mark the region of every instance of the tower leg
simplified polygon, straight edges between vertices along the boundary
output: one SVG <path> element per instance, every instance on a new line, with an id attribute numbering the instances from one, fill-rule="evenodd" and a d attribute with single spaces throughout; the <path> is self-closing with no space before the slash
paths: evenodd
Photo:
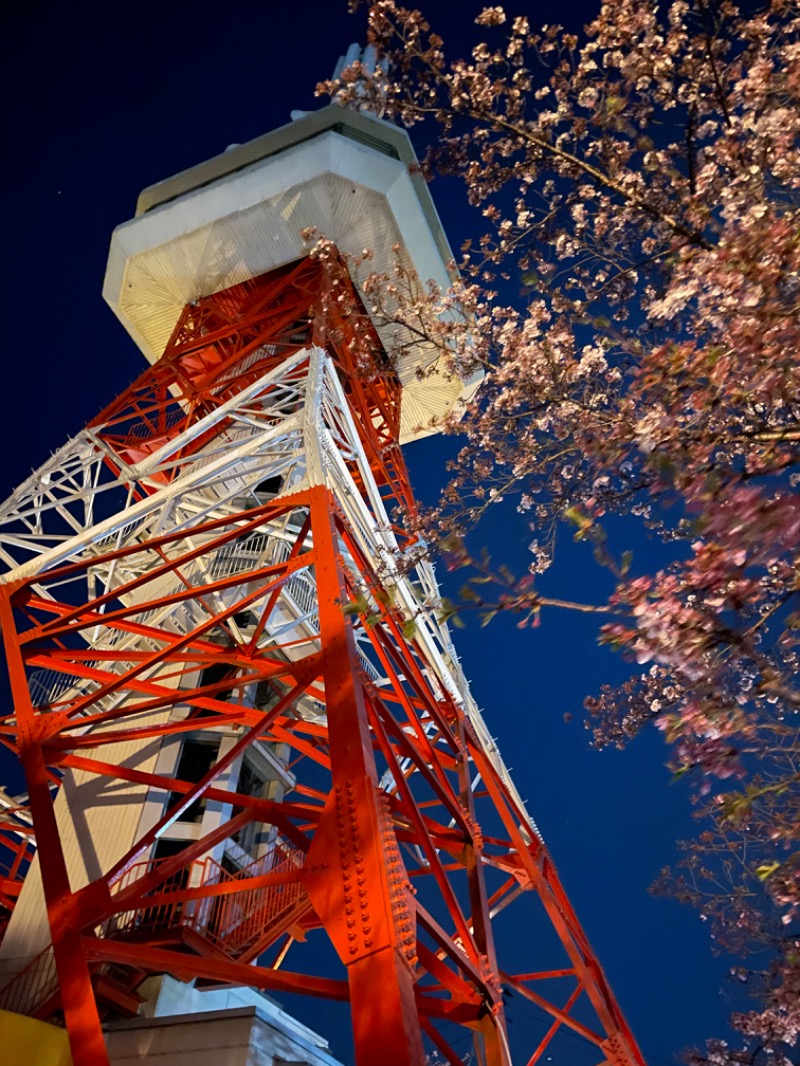
<path id="1" fill-rule="evenodd" d="M 317 570 L 321 637 L 333 789 L 308 860 L 325 869 L 326 877 L 309 886 L 315 906 L 348 970 L 356 1061 L 359 1066 L 423 1066 L 425 1060 L 421 1028 L 415 1001 L 413 969 L 400 948 L 401 923 L 409 919 L 396 913 L 397 906 L 391 895 L 380 828 L 381 816 L 376 767 L 362 691 L 356 681 L 358 669 L 354 640 L 343 610 L 344 583 L 339 564 L 332 502 L 326 488 L 311 489 L 311 519 Z"/>
<path id="2" fill-rule="evenodd" d="M 406 962 L 390 947 L 385 947 L 376 953 L 350 964 L 348 970 L 356 1061 L 361 1066 L 379 1063 L 383 1066 L 416 1066 L 425 1062 L 413 984 Z"/>
<path id="3" fill-rule="evenodd" d="M 74 1066 L 108 1066 L 108 1057 L 88 967 L 81 945 L 81 924 L 76 906 L 77 898 L 72 892 L 49 787 L 46 766 L 40 740 L 34 727 L 34 713 L 30 701 L 23 663 L 15 639 L 16 632 L 10 600 L 6 595 L 0 595 L 0 616 L 19 734 L 19 754 L 28 787 L 30 809 L 36 825 L 42 880 L 63 1012 L 69 1036 Z"/>

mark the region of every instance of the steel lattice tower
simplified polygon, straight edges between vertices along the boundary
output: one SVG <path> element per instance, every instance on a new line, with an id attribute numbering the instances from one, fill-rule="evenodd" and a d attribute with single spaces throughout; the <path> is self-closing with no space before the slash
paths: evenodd
<path id="1" fill-rule="evenodd" d="M 643 1066 L 643 1059 L 467 687 L 445 625 L 437 619 L 438 590 L 432 570 L 402 518 L 415 508 L 400 445 L 427 431 L 474 387 L 437 371 L 436 353 L 413 344 L 394 362 L 384 352 L 398 343 L 373 323 L 340 255 L 372 247 L 378 271 L 399 253 L 410 272 L 446 285 L 449 253 L 405 133 L 371 115 L 348 113 L 333 105 L 144 193 L 136 218 L 115 232 L 105 295 L 153 365 L 19 488 L 0 509 L 0 617 L 14 703 L 3 711 L 1 737 L 23 763 L 37 848 L 0 950 L 5 977 L 0 1006 L 43 1018 L 64 1015 L 76 1066 L 107 1063 L 100 1021 L 110 1013 L 135 1013 L 141 981 L 156 973 L 350 1001 L 358 1066 L 420 1066 L 430 1046 L 453 1064 L 461 1061 L 440 1026 L 454 1022 L 472 1033 L 482 1063 L 510 1064 L 503 987 L 543 1008 L 550 1028 L 524 1060 L 536 1064 L 562 1026 L 586 1039 L 601 1064 Z M 498 958 L 492 923 L 506 921 L 510 904 L 523 942 L 528 922 L 537 922 L 522 965 Z M 24 812 L 10 812 L 5 841 L 21 841 L 5 882 L 9 910 L 30 854 Z M 300 232 L 311 225 L 333 241 L 324 255 L 306 253 Z M 336 950 L 340 974 L 322 973 L 315 960 L 323 938 Z"/>

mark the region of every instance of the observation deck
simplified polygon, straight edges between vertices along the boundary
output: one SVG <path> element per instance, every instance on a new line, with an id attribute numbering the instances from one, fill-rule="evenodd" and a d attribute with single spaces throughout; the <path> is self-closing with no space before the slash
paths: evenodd
<path id="1" fill-rule="evenodd" d="M 417 160 L 407 134 L 389 121 L 332 104 L 148 188 L 140 194 L 135 218 L 114 230 L 104 286 L 104 297 L 151 364 L 160 357 L 186 304 L 303 258 L 310 250 L 301 233 L 310 228 L 333 242 L 344 256 L 357 256 L 367 249 L 373 254 L 368 270 L 391 275 L 397 254 L 424 286 L 430 279 L 444 291 L 450 285 L 452 254 L 424 179 L 414 170 Z M 452 376 L 434 345 L 416 344 L 409 350 L 401 336 L 376 322 L 377 331 L 388 352 L 401 343 L 395 366 L 402 387 L 400 443 L 427 436 L 476 391 L 480 374 L 463 381 Z"/>

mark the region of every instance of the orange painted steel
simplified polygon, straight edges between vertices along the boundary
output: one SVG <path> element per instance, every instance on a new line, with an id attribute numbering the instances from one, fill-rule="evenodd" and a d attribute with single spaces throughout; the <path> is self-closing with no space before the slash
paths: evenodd
<path id="1" fill-rule="evenodd" d="M 401 387 L 342 262 L 324 263 L 312 257 L 199 300 L 184 309 L 162 358 L 89 424 L 103 427 L 100 435 L 112 444 L 122 460 L 131 463 L 153 453 L 165 440 L 177 434 L 312 341 L 329 351 L 342 375 L 373 476 L 384 498 L 401 502 L 406 514 L 414 515 L 416 506 L 399 442 Z M 192 444 L 198 450 L 205 441 L 201 435 Z"/>
<path id="2" fill-rule="evenodd" d="M 26 873 L 35 854 L 35 845 L 27 805 L 15 801 L 15 804 L 0 808 L 0 943 L 9 920 L 18 899 Z"/>
<path id="3" fill-rule="evenodd" d="M 503 990 L 513 990 L 541 1008 L 549 1029 L 527 1061 L 535 1064 L 563 1028 L 579 1035 L 610 1066 L 645 1065 L 544 847 L 482 742 L 465 708 L 436 677 L 429 655 L 330 487 L 313 484 L 251 507 L 121 545 L 95 544 L 92 552 L 0 587 L 0 616 L 15 710 L 0 719 L 0 738 L 17 752 L 25 770 L 53 946 L 59 997 L 40 975 L 24 979 L 49 993 L 25 1009 L 63 1012 L 76 1066 L 104 1066 L 102 975 L 127 975 L 128 993 L 153 972 L 349 1001 L 358 1066 L 423 1066 L 427 1044 L 451 1063 L 461 1062 L 450 1035 L 453 1023 L 478 1043 L 486 1066 L 511 1066 Z M 327 351 L 338 370 L 372 475 L 385 499 L 413 512 L 413 499 L 398 441 L 401 390 L 346 276 L 309 259 L 189 305 L 181 317 L 165 354 L 92 423 L 99 438 L 112 445 L 119 471 L 147 457 L 312 342 Z M 128 782 L 164 799 L 164 812 L 107 870 L 80 889 L 71 888 L 50 784 L 52 775 L 85 775 L 99 792 Z M 108 757 L 116 743 L 218 734 L 223 729 L 236 740 L 198 782 L 179 779 Z M 238 758 L 263 741 L 284 746 L 295 788 L 278 800 L 229 789 L 220 779 Z M 264 640 L 280 595 L 303 574 L 313 576 L 314 604 L 307 639 Z M 212 562 L 291 515 L 292 544 L 284 558 L 225 573 Z M 231 816 L 169 857 L 154 857 L 154 845 L 192 805 L 201 801 L 230 804 Z M 253 822 L 275 833 L 272 849 L 240 872 L 225 871 L 209 853 Z M 534 931 L 520 970 L 517 944 L 497 943 L 494 927 L 512 904 Z M 93 569 L 113 567 L 122 575 L 113 591 L 81 600 L 74 591 Z M 66 679 L 51 702 L 34 706 L 29 690 L 32 670 L 52 670 Z M 314 972 L 320 938 L 331 942 L 341 965 L 338 977 Z M 170 612 L 196 604 L 193 627 L 182 633 L 170 627 Z M 135 490 L 142 499 L 174 476 L 163 470 Z M 276 698 L 261 708 L 247 695 L 268 682 Z M 188 436 L 183 458 L 209 441 L 209 429 Z M 246 638 L 233 621 L 249 611 L 257 615 Z M 352 481 L 361 489 L 365 477 L 351 464 Z M 207 575 L 201 584 L 187 578 L 200 567 Z M 212 680 L 197 679 L 210 665 L 218 668 Z"/>

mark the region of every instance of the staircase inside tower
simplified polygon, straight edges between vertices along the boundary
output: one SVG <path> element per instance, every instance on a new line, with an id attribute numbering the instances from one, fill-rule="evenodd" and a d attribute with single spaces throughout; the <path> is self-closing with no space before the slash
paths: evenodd
<path id="1" fill-rule="evenodd" d="M 276 840 L 267 854 L 238 871 L 226 860 L 221 863 L 208 857 L 194 861 L 175 875 L 162 881 L 152 906 L 115 915 L 104 930 L 104 936 L 133 941 L 141 938 L 149 943 L 181 944 L 202 954 L 219 953 L 232 960 L 249 961 L 268 947 L 281 934 L 291 929 L 300 930 L 311 909 L 308 898 L 298 881 L 290 879 L 303 867 L 303 854 L 285 841 Z M 131 867 L 130 876 L 119 883 L 121 889 L 134 883 L 139 876 L 158 873 L 158 866 L 164 859 L 155 859 Z M 187 900 L 184 894 L 193 890 L 201 891 L 222 889 L 224 893 Z M 273 874 L 274 884 L 263 884 L 263 877 Z M 259 887 L 250 887 L 255 879 Z"/>

